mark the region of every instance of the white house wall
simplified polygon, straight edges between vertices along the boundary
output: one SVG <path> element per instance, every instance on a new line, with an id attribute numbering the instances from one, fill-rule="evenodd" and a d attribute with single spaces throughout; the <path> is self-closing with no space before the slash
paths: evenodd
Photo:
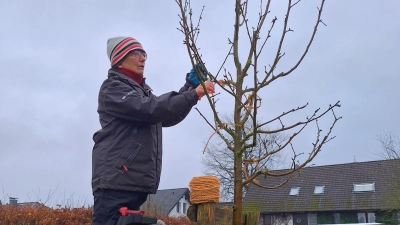
<path id="1" fill-rule="evenodd" d="M 171 217 L 175 217 L 186 216 L 187 211 L 188 207 L 189 209 L 190 203 L 185 197 L 184 195 L 179 201 L 180 206 L 179 208 L 180 212 L 177 212 L 177 206 L 175 205 L 173 209 L 171 211 L 168 216 Z M 186 208 L 185 212 L 181 212 L 183 211 L 183 203 L 186 203 Z"/>

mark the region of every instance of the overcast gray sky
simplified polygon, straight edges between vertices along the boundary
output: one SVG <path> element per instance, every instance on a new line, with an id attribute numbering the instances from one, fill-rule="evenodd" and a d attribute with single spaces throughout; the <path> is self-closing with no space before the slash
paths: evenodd
<path id="1" fill-rule="evenodd" d="M 9 196 L 18 197 L 20 201 L 45 201 L 51 192 L 50 204 L 92 204 L 91 185 L 91 153 L 93 145 L 92 134 L 100 128 L 97 112 L 97 96 L 100 85 L 106 77 L 109 63 L 106 53 L 106 40 L 115 36 L 133 36 L 141 42 L 149 56 L 146 64 L 145 77 L 156 95 L 180 88 L 184 82 L 185 75 L 191 68 L 182 34 L 178 30 L 178 8 L 175 1 L 156 0 L 150 1 L 125 0 L 117 1 L 79 0 L 60 1 L 0 0 L 0 64 L 2 68 L 0 87 L 0 171 L 1 201 L 8 201 Z M 263 92 L 263 110 L 260 118 L 267 120 L 280 113 L 308 102 L 310 106 L 300 114 L 284 121 L 289 124 L 310 114 L 319 106 L 323 109 L 340 99 L 342 107 L 335 112 L 343 118 L 334 129 L 335 139 L 324 147 L 314 161 L 314 165 L 321 165 L 374 160 L 378 159 L 379 145 L 374 136 L 382 132 L 392 132 L 400 135 L 399 105 L 400 67 L 400 25 L 400 0 L 327 1 L 321 18 L 327 25 L 319 28 L 313 44 L 307 56 L 299 68 L 289 76 L 275 82 Z M 164 130 L 164 159 L 160 189 L 187 187 L 192 177 L 202 175 L 201 159 L 204 143 L 213 132 L 194 109 L 185 121 L 174 127 Z M 205 5 L 199 45 L 208 69 L 213 73 L 217 72 L 229 48 L 228 38 L 232 38 L 234 13 L 233 8 L 234 1 L 222 0 L 196 0 L 194 6 L 198 13 L 201 6 Z M 300 2 L 294 9 L 288 26 L 296 32 L 290 33 L 282 49 L 287 53 L 277 70 L 286 70 L 292 66 L 305 47 L 314 25 L 319 1 L 308 0 Z M 276 48 L 274 41 L 279 36 L 284 18 L 283 1 L 275 1 L 265 28 L 269 28 L 273 15 L 278 17 L 276 28 L 262 58 L 264 66 L 271 63 L 269 59 Z M 307 153 L 315 136 L 315 128 L 313 124 L 294 145 L 298 151 Z M 227 94 L 220 94 L 220 113 L 228 113 L 232 107 Z M 204 99 L 196 106 L 211 119 L 210 108 Z M 321 123 L 325 131 L 332 118 L 329 114 Z M 256 4 L 250 6 L 254 15 L 260 7 Z M 247 45 L 246 35 L 241 35 L 242 44 Z M 233 71 L 232 62 L 228 62 L 227 69 Z M 255 15 L 249 21 L 255 26 Z"/>

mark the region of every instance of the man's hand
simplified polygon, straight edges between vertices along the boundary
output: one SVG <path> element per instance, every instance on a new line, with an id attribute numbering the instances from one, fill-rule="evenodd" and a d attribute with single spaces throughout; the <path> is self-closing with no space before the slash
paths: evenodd
<path id="1" fill-rule="evenodd" d="M 215 90 L 214 83 L 210 82 L 205 82 L 204 84 L 206 89 L 209 94 L 214 94 Z M 199 101 L 205 94 L 204 89 L 202 85 L 199 85 L 195 90 L 198 96 Z"/>

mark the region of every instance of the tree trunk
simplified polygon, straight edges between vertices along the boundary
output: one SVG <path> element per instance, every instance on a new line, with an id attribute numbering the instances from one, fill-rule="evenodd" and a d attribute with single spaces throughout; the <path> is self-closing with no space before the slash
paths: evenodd
<path id="1" fill-rule="evenodd" d="M 235 126 L 234 150 L 234 197 L 233 220 L 233 225 L 242 225 L 242 169 L 243 171 L 242 164 L 242 152 L 241 154 L 242 146 L 242 132 L 243 128 L 241 125 L 241 101 L 240 101 L 242 94 L 242 80 L 238 79 L 239 80 L 236 86 L 236 94 L 238 97 L 235 102 L 234 120 Z M 240 64 L 237 70 L 238 78 L 240 75 Z"/>
<path id="2" fill-rule="evenodd" d="M 234 172 L 235 179 L 234 184 L 234 198 L 233 219 L 233 225 L 241 225 L 242 223 L 242 172 L 242 160 L 241 155 L 238 155 L 235 150 Z"/>

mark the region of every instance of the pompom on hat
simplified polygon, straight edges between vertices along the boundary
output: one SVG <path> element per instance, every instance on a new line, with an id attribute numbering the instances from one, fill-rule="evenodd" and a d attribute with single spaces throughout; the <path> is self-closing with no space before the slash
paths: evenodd
<path id="1" fill-rule="evenodd" d="M 108 39 L 107 44 L 107 54 L 109 58 L 111 63 L 111 67 L 113 67 L 117 66 L 126 55 L 131 51 L 138 49 L 145 51 L 140 43 L 140 42 L 135 39 L 131 37 L 116 37 Z"/>

